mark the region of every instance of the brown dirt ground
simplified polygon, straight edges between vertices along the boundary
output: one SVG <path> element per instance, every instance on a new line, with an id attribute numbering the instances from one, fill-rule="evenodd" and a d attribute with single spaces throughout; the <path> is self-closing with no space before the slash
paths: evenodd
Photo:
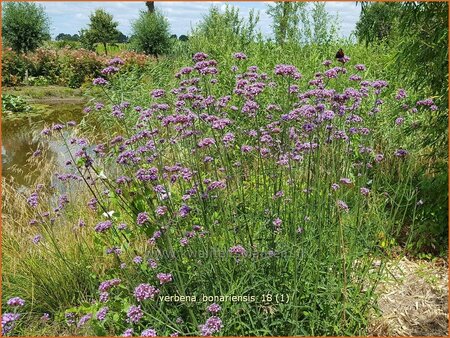
<path id="1" fill-rule="evenodd" d="M 384 272 L 384 277 L 376 289 L 378 296 L 378 305 L 381 313 L 374 315 L 369 327 L 369 334 L 373 336 L 448 336 L 448 266 L 446 261 L 440 259 L 433 262 L 418 260 L 413 261 L 404 257 L 398 261 L 387 263 Z"/>

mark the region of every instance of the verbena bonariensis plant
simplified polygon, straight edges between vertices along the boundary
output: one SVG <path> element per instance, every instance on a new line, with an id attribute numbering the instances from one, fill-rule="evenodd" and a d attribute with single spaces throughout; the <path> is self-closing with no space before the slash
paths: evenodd
<path id="1" fill-rule="evenodd" d="M 435 108 L 429 99 L 408 107 L 405 90 L 400 89 L 394 97 L 385 96 L 388 82 L 363 80 L 365 65 L 348 66 L 348 57 L 335 67 L 328 60 L 323 63 L 324 70 L 316 73 L 313 79 L 305 80 L 296 66 L 280 64 L 268 73 L 249 65 L 245 53 L 235 53 L 236 67 L 223 70 L 203 52 L 193 55 L 194 66 L 182 68 L 175 76 L 180 81 L 177 88 L 154 89 L 150 94 L 151 102 L 147 107 L 134 106 L 128 102 L 99 103 L 84 110 L 88 114 L 108 114 L 120 132 L 101 144 L 90 144 L 86 139 L 67 136 L 64 125 L 55 125 L 43 131 L 44 136 L 56 134 L 63 138 L 71 157 L 68 173 L 59 175 L 61 181 L 83 181 L 93 196 L 85 205 L 89 212 L 98 213 L 98 224 L 87 224 L 105 261 L 104 274 L 100 275 L 98 294 L 92 296 L 92 303 L 68 310 L 65 315 L 66 323 L 76 332 L 87 328 L 96 334 L 153 335 L 364 335 L 368 314 L 374 303 L 373 289 L 383 265 L 372 264 L 388 244 L 391 234 L 399 231 L 398 212 L 400 205 L 416 204 L 416 196 L 408 175 L 411 154 L 403 148 L 402 139 L 383 140 L 386 117 L 379 117 L 386 103 L 391 109 L 390 117 L 398 125 L 413 124 L 420 108 Z M 122 60 L 115 58 L 93 84 L 102 87 L 107 97 L 119 97 L 108 92 L 112 82 L 119 81 Z M 45 229 L 53 226 L 46 215 L 39 214 L 35 220 Z M 235 72 L 235 81 L 222 83 L 219 73 Z M 397 178 L 396 186 L 385 187 L 387 174 Z M 28 200 L 33 208 L 40 202 L 37 190 Z M 44 230 L 37 241 L 48 240 L 50 232 Z M 61 197 L 57 213 L 64 209 L 67 201 Z"/>

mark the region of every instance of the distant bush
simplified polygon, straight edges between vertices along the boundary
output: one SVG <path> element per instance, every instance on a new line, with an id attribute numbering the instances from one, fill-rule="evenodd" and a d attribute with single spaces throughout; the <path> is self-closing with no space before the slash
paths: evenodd
<path id="1" fill-rule="evenodd" d="M 158 11 L 151 13 L 141 11 L 139 18 L 132 24 L 133 34 L 131 38 L 131 42 L 134 49 L 139 52 L 142 52 L 148 55 L 157 56 L 165 53 L 169 51 L 171 43 L 171 38 L 169 30 L 170 26 L 168 20 Z"/>
<path id="2" fill-rule="evenodd" d="M 99 76 L 101 71 L 104 67 L 107 59 L 98 55 L 94 52 L 83 49 L 74 49 L 67 47 L 58 50 L 43 48 L 38 49 L 33 53 L 31 53 L 26 56 L 15 52 L 10 49 L 3 50 L 2 57 L 2 66 L 3 70 L 2 85 L 9 86 L 19 85 L 24 84 L 26 68 L 29 73 L 28 85 L 58 85 L 67 86 L 73 88 L 79 88 L 83 83 L 91 81 L 95 77 Z M 125 71 L 137 67 L 141 67 L 145 65 L 150 58 L 146 55 L 130 51 L 123 51 L 117 55 L 126 61 Z"/>

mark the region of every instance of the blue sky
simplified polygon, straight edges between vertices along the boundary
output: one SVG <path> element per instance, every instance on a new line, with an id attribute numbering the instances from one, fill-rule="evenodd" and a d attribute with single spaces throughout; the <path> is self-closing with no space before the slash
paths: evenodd
<path id="1" fill-rule="evenodd" d="M 119 22 L 119 29 L 126 35 L 130 35 L 130 23 L 138 17 L 139 10 L 146 10 L 144 1 L 132 2 L 110 2 L 106 1 L 100 2 L 62 2 L 37 2 L 44 6 L 50 18 L 52 28 L 51 33 L 53 37 L 60 33 L 64 33 L 75 34 L 82 28 L 87 26 L 90 13 L 98 8 L 103 8 L 114 16 L 115 20 Z M 200 21 L 203 16 L 207 13 L 210 6 L 214 4 L 222 8 L 228 3 L 239 8 L 242 16 L 247 17 L 249 12 L 253 8 L 260 11 L 259 29 L 266 35 L 270 35 L 271 31 L 271 19 L 266 13 L 267 5 L 271 3 L 267 1 L 243 2 L 204 1 L 200 2 L 188 2 L 180 1 L 178 2 L 156 2 L 156 8 L 161 9 L 168 19 L 171 26 L 171 33 L 179 35 L 184 34 L 188 34 L 193 26 Z M 354 2 L 334 2 L 330 1 L 325 4 L 328 12 L 333 15 L 338 14 L 341 30 L 341 35 L 346 38 L 354 29 L 359 17 L 360 10 L 360 6 L 356 6 Z"/>

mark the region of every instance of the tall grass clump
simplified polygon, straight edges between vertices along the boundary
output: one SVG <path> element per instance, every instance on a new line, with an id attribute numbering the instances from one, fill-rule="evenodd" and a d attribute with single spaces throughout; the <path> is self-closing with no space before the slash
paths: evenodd
<path id="1" fill-rule="evenodd" d="M 184 67 L 175 74 L 176 85 L 151 89 L 145 107 L 125 100 L 121 90 L 123 60 L 115 57 L 93 82 L 110 101 L 85 108 L 87 125 L 92 115 L 102 115 L 111 133 L 103 143 L 96 143 L 65 133 L 74 123 L 53 125 L 43 130 L 44 137 L 60 137 L 71 155 L 62 181 L 84 183 L 90 196 L 76 199 L 85 206 L 78 211 L 95 215 L 84 228 L 104 264 L 97 291 L 88 290 L 84 301 L 66 310 L 56 319 L 64 322 L 73 334 L 123 335 L 364 335 L 368 316 L 375 303 L 374 289 L 384 264 L 375 264 L 392 244 L 392 238 L 404 229 L 405 210 L 415 212 L 420 205 L 410 173 L 416 164 L 413 152 L 409 151 L 407 128 L 413 128 L 422 111 L 435 108 L 432 100 L 411 101 L 404 89 L 394 90 L 383 80 L 366 78 L 366 65 L 351 62 L 347 56 L 337 61 L 324 60 L 308 77 L 302 75 L 301 65 L 281 64 L 258 68 L 243 52 L 233 53 L 226 67 L 204 53 L 194 53 L 192 65 Z M 57 226 L 39 212 L 33 217 L 42 231 L 42 244 L 52 240 L 51 231 Z M 43 197 L 37 189 L 28 199 L 30 208 L 38 210 Z M 77 211 L 63 198 L 58 212 Z M 413 233 L 415 218 L 413 213 L 408 229 Z"/>

